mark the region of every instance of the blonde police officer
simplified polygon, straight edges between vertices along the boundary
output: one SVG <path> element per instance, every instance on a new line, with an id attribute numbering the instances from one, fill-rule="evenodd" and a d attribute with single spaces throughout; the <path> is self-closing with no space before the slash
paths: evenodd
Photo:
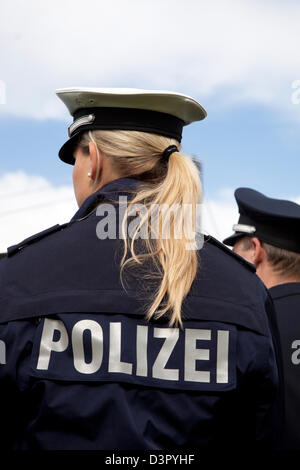
<path id="1" fill-rule="evenodd" d="M 268 443 L 274 427 L 272 417 L 277 385 L 277 370 L 268 317 L 271 308 L 266 290 L 254 273 L 253 267 L 211 237 L 202 237 L 196 230 L 197 206 L 201 198 L 201 184 L 196 164 L 179 150 L 183 127 L 206 116 L 205 109 L 192 98 L 178 93 L 140 90 L 75 88 L 58 90 L 57 94 L 75 119 L 69 128 L 69 139 L 59 151 L 60 159 L 73 166 L 74 189 L 79 209 L 69 223 L 54 226 L 8 249 L 8 255 L 0 264 L 0 336 L 1 344 L 0 389 L 3 411 L 1 420 L 6 429 L 5 445 L 18 449 L 168 449 L 253 446 Z"/>

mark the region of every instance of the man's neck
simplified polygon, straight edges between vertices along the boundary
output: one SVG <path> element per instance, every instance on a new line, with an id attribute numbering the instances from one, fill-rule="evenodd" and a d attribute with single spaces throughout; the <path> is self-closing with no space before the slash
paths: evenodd
<path id="1" fill-rule="evenodd" d="M 280 275 L 276 273 L 273 273 L 268 276 L 263 281 L 268 289 L 275 286 L 282 284 L 300 282 L 300 278 L 286 276 Z"/>
<path id="2" fill-rule="evenodd" d="M 300 278 L 296 276 L 287 275 L 280 273 L 275 272 L 271 265 L 265 261 L 257 266 L 257 274 L 269 290 L 272 287 L 282 284 L 300 282 Z"/>

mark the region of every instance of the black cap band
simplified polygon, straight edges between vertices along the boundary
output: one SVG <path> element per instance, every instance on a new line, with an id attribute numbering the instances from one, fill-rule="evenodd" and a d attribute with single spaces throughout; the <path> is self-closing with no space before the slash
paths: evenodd
<path id="1" fill-rule="evenodd" d="M 136 130 L 150 132 L 174 138 L 180 142 L 182 137 L 182 130 L 184 123 L 182 120 L 174 116 L 164 113 L 140 109 L 124 108 L 98 107 L 96 108 L 83 108 L 77 111 L 74 115 L 74 122 L 78 119 L 85 115 L 89 115 L 93 114 L 95 117 L 94 121 L 90 124 L 81 126 L 74 131 L 71 136 L 82 131 L 87 127 L 94 129 L 103 129 Z"/>
<path id="2" fill-rule="evenodd" d="M 59 156 L 61 160 L 67 163 L 74 164 L 73 152 L 76 141 L 75 136 L 79 136 L 80 133 L 91 130 L 133 130 L 152 133 L 176 139 L 179 142 L 181 142 L 182 136 L 182 130 L 184 125 L 184 121 L 174 116 L 164 113 L 140 109 L 124 108 L 99 107 L 95 108 L 83 108 L 78 110 L 74 115 L 74 121 L 69 130 L 70 139 L 63 145 L 59 152 Z"/>

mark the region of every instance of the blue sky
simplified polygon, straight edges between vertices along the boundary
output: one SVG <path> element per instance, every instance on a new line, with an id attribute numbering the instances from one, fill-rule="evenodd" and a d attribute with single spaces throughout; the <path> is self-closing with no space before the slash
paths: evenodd
<path id="1" fill-rule="evenodd" d="M 272 197 L 291 198 L 300 202 L 299 163 L 300 141 L 300 57 L 297 49 L 300 39 L 300 3 L 288 0 L 240 0 L 183 1 L 133 0 L 123 1 L 69 0 L 42 2 L 35 0 L 4 0 L 1 5 L 0 34 L 0 250 L 34 232 L 70 218 L 76 207 L 71 198 L 71 167 L 62 163 L 57 156 L 58 150 L 67 137 L 67 127 L 72 120 L 56 95 L 54 89 L 73 86 L 124 87 L 173 90 L 193 96 L 206 108 L 208 115 L 205 120 L 184 128 L 183 149 L 188 153 L 197 155 L 202 162 L 204 192 L 213 222 L 206 221 L 208 229 L 220 238 L 227 234 L 236 218 L 233 191 L 240 186 L 252 187 Z"/>
<path id="2" fill-rule="evenodd" d="M 196 155 L 202 163 L 204 189 L 207 197 L 213 197 L 220 189 L 247 186 L 252 187 L 273 197 L 283 195 L 300 196 L 300 139 L 299 124 L 285 121 L 266 107 L 246 105 L 226 110 L 226 116 L 216 108 L 212 112 L 208 111 L 208 117 L 200 123 L 196 123 L 184 129 L 183 148 L 187 153 Z M 67 123 L 61 120 L 48 119 L 44 120 L 1 116 L 0 123 L 1 154 L 6 157 L 1 158 L 0 177 L 6 172 L 23 170 L 31 174 L 41 175 L 56 185 L 71 183 L 72 166 L 63 164 L 57 157 L 58 150 L 67 137 Z"/>

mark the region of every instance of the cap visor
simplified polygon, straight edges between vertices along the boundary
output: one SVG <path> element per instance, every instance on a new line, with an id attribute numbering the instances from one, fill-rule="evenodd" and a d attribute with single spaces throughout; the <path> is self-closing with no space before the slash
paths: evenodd
<path id="1" fill-rule="evenodd" d="M 228 237 L 223 240 L 223 243 L 226 245 L 231 246 L 233 247 L 238 240 L 247 234 L 239 232 L 237 232 Z"/>
<path id="2" fill-rule="evenodd" d="M 78 140 L 78 135 L 74 135 L 74 136 L 64 143 L 64 144 L 60 149 L 58 154 L 60 159 L 64 162 L 73 165 L 75 164 L 75 160 L 73 156 L 76 144 Z"/>

